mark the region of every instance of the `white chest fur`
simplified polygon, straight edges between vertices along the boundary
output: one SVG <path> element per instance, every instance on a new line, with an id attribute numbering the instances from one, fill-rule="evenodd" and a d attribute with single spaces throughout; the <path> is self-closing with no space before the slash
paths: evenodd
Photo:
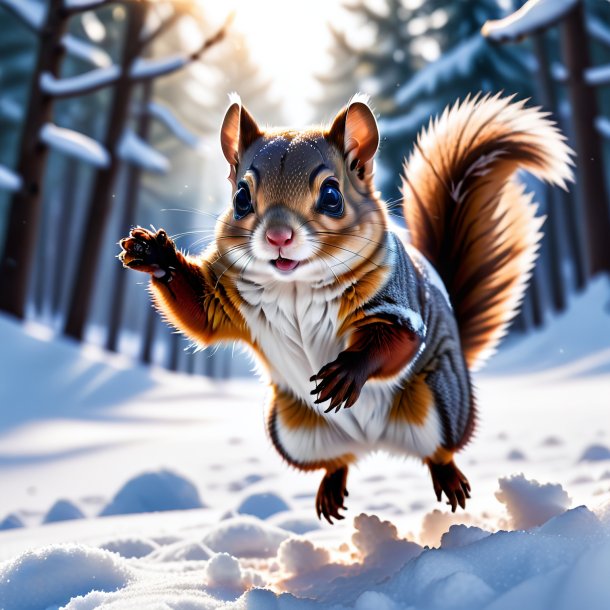
<path id="1" fill-rule="evenodd" d="M 312 404 L 311 390 L 313 386 L 309 378 L 320 370 L 322 366 L 335 359 L 343 347 L 343 342 L 337 339 L 338 309 L 339 303 L 327 291 L 313 288 L 305 283 L 293 283 L 275 282 L 262 287 L 249 284 L 238 286 L 246 302 L 241 310 L 254 338 L 267 360 L 273 382 L 295 394 L 308 403 Z"/>
<path id="2" fill-rule="evenodd" d="M 337 338 L 339 301 L 334 295 L 323 289 L 315 289 L 305 283 L 272 283 L 262 287 L 251 283 L 238 286 L 245 302 L 241 311 L 260 350 L 264 353 L 273 383 L 299 397 L 303 402 L 333 423 L 333 429 L 345 439 L 367 444 L 380 438 L 387 424 L 387 417 L 396 386 L 393 382 L 371 381 L 366 384 L 354 408 L 323 414 L 327 404 L 315 405 L 316 396 L 310 393 L 314 386 L 309 379 L 325 365 L 333 361 L 345 346 L 345 340 Z"/>

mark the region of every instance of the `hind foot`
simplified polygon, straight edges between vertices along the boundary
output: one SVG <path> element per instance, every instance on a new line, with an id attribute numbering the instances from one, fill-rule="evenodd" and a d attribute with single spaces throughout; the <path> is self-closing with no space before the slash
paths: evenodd
<path id="1" fill-rule="evenodd" d="M 458 469 L 453 460 L 445 464 L 436 464 L 427 458 L 426 463 L 429 468 L 435 493 L 438 501 L 441 502 L 443 491 L 448 499 L 448 504 L 451 505 L 452 512 L 456 512 L 457 504 L 464 510 L 466 505 L 466 499 L 470 498 L 471 487 L 465 475 Z"/>
<path id="2" fill-rule="evenodd" d="M 346 485 L 348 471 L 348 467 L 344 466 L 332 472 L 327 471 L 320 485 L 316 498 L 316 511 L 319 519 L 323 516 L 331 524 L 333 524 L 332 518 L 339 520 L 345 519 L 343 515 L 339 514 L 339 509 L 347 510 L 344 504 L 344 498 L 348 496 Z"/>

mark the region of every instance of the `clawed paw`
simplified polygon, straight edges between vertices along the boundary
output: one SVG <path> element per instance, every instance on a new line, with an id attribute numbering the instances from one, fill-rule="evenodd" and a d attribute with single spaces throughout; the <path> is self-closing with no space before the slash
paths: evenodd
<path id="1" fill-rule="evenodd" d="M 471 488 L 467 478 L 457 467 L 453 461 L 446 464 L 435 464 L 429 461 L 427 461 L 431 474 L 434 490 L 438 501 L 440 502 L 444 493 L 453 512 L 455 512 L 458 505 L 465 510 L 466 500 L 470 498 Z"/>
<path id="2" fill-rule="evenodd" d="M 152 274 L 156 278 L 170 281 L 176 266 L 176 250 L 173 241 L 169 238 L 164 230 L 153 232 L 137 226 L 131 230 L 129 236 L 119 241 L 122 251 L 118 257 L 125 267 Z"/>
<path id="3" fill-rule="evenodd" d="M 333 410 L 337 413 L 342 407 L 349 408 L 354 405 L 360 395 L 363 386 L 366 381 L 366 375 L 362 369 L 362 355 L 355 352 L 340 352 L 336 360 L 326 365 L 315 375 L 309 379 L 317 384 L 315 389 L 311 391 L 311 395 L 318 395 L 315 404 L 320 404 L 329 400 L 331 405 L 324 411 L 327 413 Z"/>
<path id="4" fill-rule="evenodd" d="M 349 495 L 346 487 L 348 468 L 344 467 L 330 473 L 326 473 L 320 485 L 316 498 L 316 510 L 319 520 L 322 516 L 331 524 L 333 524 L 332 519 L 341 520 L 346 518 L 338 512 L 340 509 L 347 510 L 344 504 L 344 499 Z"/>

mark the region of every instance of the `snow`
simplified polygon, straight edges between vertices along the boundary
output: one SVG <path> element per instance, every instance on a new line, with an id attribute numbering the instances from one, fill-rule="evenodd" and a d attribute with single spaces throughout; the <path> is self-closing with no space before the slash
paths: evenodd
<path id="1" fill-rule="evenodd" d="M 213 381 L 141 368 L 122 358 L 63 341 L 31 323 L 24 327 L 0 315 L 0 403 L 16 407 L 0 410 L 0 519 L 17 527 L 0 531 L 0 608 L 70 610 L 212 610 L 457 610 L 607 609 L 610 605 L 610 489 L 607 460 L 581 460 L 584 455 L 606 455 L 610 430 L 606 409 L 610 374 L 608 280 L 602 276 L 571 300 L 566 314 L 548 319 L 546 328 L 518 341 L 514 336 L 494 358 L 487 372 L 476 376 L 480 421 L 477 439 L 456 458 L 474 487 L 467 511 L 454 514 L 435 500 L 424 466 L 375 454 L 349 473 L 348 519 L 332 527 L 315 519 L 313 506 L 320 473 L 298 473 L 283 465 L 266 440 L 261 410 L 266 390 L 256 381 Z M 55 505 L 64 516 L 76 507 L 84 518 L 42 524 Z M 120 498 L 125 514 L 98 516 Z M 523 454 L 519 462 L 508 458 L 516 450 Z"/>
<path id="2" fill-rule="evenodd" d="M 116 65 L 109 65 L 111 66 L 97 68 L 76 76 L 58 78 L 49 72 L 43 72 L 40 77 L 40 86 L 43 92 L 55 97 L 63 97 L 84 95 L 115 83 L 120 79 L 121 73 L 120 67 Z"/>
<path id="3" fill-rule="evenodd" d="M 540 30 L 552 27 L 577 5 L 580 0 L 528 0 L 520 9 L 503 19 L 486 22 L 482 29 L 483 35 L 497 42 L 515 41 L 532 34 Z"/>
<path id="4" fill-rule="evenodd" d="M 64 0 L 64 5 L 66 9 L 73 10 L 78 10 L 80 11 L 91 10 L 103 4 L 107 3 L 107 0 Z"/>
<path id="5" fill-rule="evenodd" d="M 601 86 L 610 84 L 610 63 L 609 65 L 597 66 L 587 68 L 585 72 L 585 82 L 592 86 Z"/>
<path id="6" fill-rule="evenodd" d="M 24 112 L 23 108 L 18 101 L 5 95 L 0 100 L 0 116 L 12 122 L 18 122 L 22 120 L 24 116 Z"/>
<path id="7" fill-rule="evenodd" d="M 62 43 L 67 52 L 73 56 L 78 58 L 88 63 L 97 68 L 110 68 L 112 65 L 112 59 L 106 51 L 86 41 L 71 34 L 66 34 L 62 39 Z"/>
<path id="8" fill-rule="evenodd" d="M 150 472 L 141 474 L 127 481 L 107 506 L 100 512 L 101 516 L 147 512 L 194 509 L 203 507 L 198 491 L 191 481 L 171 471 L 162 470 L 158 472 Z"/>
<path id="9" fill-rule="evenodd" d="M 610 48 L 610 31 L 607 26 L 599 19 L 590 14 L 586 21 L 587 32 L 596 40 L 605 46 Z"/>
<path id="10" fill-rule="evenodd" d="M 595 119 L 595 125 L 597 129 L 604 138 L 610 139 L 610 119 L 604 116 L 600 116 Z"/>
<path id="11" fill-rule="evenodd" d="M 80 519 L 84 517 L 84 515 L 80 509 L 75 504 L 68 500 L 60 499 L 53 504 L 43 519 L 43 523 L 51 523 L 61 521 L 66 521 L 76 519 Z"/>
<path id="12" fill-rule="evenodd" d="M 488 43 L 482 35 L 476 34 L 457 45 L 451 53 L 441 56 L 438 60 L 416 73 L 407 83 L 399 89 L 395 96 L 396 103 L 401 106 L 414 105 L 423 94 L 430 94 L 438 85 L 469 74 L 474 60 L 479 56 L 482 50 Z M 426 118 L 430 117 L 429 113 Z"/>
<path id="13" fill-rule="evenodd" d="M 200 147 L 201 143 L 200 139 L 186 128 L 177 118 L 170 108 L 162 104 L 155 102 L 150 102 L 147 107 L 147 111 L 156 119 L 165 125 L 174 136 L 188 146 L 194 148 Z"/>
<path id="14" fill-rule="evenodd" d="M 289 537 L 288 533 L 274 526 L 265 523 L 253 517 L 247 516 L 242 516 L 225 520 L 210 530 L 203 540 L 204 544 L 214 551 L 219 552 L 226 552 L 237 557 L 271 557 L 275 556 L 281 542 Z"/>
<path id="15" fill-rule="evenodd" d="M 600 444 L 593 444 L 586 448 L 582 455 L 580 459 L 582 461 L 593 461 L 610 460 L 610 448 L 604 445 Z"/>
<path id="16" fill-rule="evenodd" d="M 130 71 L 130 76 L 136 80 L 153 79 L 176 71 L 189 64 L 190 60 L 188 56 L 177 54 L 166 58 L 158 59 L 137 58 L 133 64 Z"/>
<path id="17" fill-rule="evenodd" d="M 103 591 L 113 591 L 125 586 L 132 577 L 131 571 L 126 564 L 115 555 L 107 551 L 75 545 L 48 547 L 26 552 L 13 560 L 4 563 L 0 568 L 0 607 L 5 609 L 24 610 L 37 610 L 65 605 L 73 597 L 85 594 L 92 590 Z"/>
<path id="18" fill-rule="evenodd" d="M 47 123 L 41 128 L 40 139 L 51 148 L 69 156 L 75 157 L 81 161 L 88 163 L 96 167 L 105 168 L 110 164 L 110 156 L 105 148 L 95 140 L 85 135 L 73 130 L 59 127 L 51 123 Z"/>
<path id="19" fill-rule="evenodd" d="M 9 169 L 2 165 L 0 165 L 0 189 L 5 190 L 12 191 L 16 191 L 20 189 L 22 185 L 22 180 L 20 176 L 13 171 Z"/>
<path id="20" fill-rule="evenodd" d="M 165 173 L 170 169 L 170 164 L 168 159 L 163 155 L 157 151 L 149 144 L 143 140 L 131 129 L 126 129 L 123 134 L 119 143 L 118 151 L 119 157 L 125 161 L 136 165 L 147 171 L 160 174 Z"/>
<path id="21" fill-rule="evenodd" d="M 39 0 L 0 0 L 0 6 L 8 7 L 13 11 L 18 14 L 21 19 L 31 28 L 35 30 L 39 30 L 43 27 L 46 17 L 46 2 Z"/>
<path id="22" fill-rule="evenodd" d="M 272 492 L 264 492 L 251 495 L 245 498 L 237 508 L 237 513 L 256 516 L 261 519 L 266 519 L 270 516 L 283 511 L 289 510 L 289 506 L 283 498 Z"/>
<path id="23" fill-rule="evenodd" d="M 500 489 L 495 494 L 497 499 L 505 505 L 510 521 L 511 527 L 515 529 L 529 529 L 535 526 L 543 524 L 551 518 L 564 512 L 569 508 L 571 501 L 568 495 L 560 484 L 541 484 L 535 480 L 527 480 L 523 474 L 519 474 L 506 478 L 500 478 L 499 483 Z"/>

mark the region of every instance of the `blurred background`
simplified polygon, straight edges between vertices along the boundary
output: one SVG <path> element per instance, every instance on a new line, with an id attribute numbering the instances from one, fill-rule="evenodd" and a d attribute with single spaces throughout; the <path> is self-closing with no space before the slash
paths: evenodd
<path id="1" fill-rule="evenodd" d="M 593 276 L 610 270 L 609 189 L 605 179 L 610 173 L 610 2 L 606 0 L 530 0 L 525 7 L 517 0 L 311 0 L 306 4 L 277 0 L 212 2 L 205 0 L 0 0 L 0 312 L 44 325 L 53 334 L 93 343 L 146 364 L 219 378 L 249 375 L 249 363 L 229 347 L 197 352 L 182 336 L 172 333 L 152 309 L 140 274 L 125 272 L 116 259 L 118 241 L 134 225 L 164 227 L 183 249 L 198 252 L 212 239 L 216 214 L 229 203 L 228 169 L 220 151 L 218 131 L 231 92 L 237 92 L 260 123 L 302 125 L 329 121 L 356 91 L 369 94 L 379 121 L 382 139 L 377 162 L 377 184 L 394 215 L 400 216 L 400 170 L 421 128 L 447 105 L 472 93 L 503 91 L 544 107 L 560 125 L 578 155 L 576 185 L 567 193 L 531 184 L 546 220 L 541 255 L 522 312 L 510 331 L 513 339 L 544 325 L 549 316 L 566 308 L 570 295 L 585 288 Z"/>

